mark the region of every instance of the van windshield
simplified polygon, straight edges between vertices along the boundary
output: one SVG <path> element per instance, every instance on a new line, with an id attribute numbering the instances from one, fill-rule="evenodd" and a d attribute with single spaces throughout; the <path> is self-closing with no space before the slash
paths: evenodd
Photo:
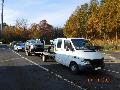
<path id="1" fill-rule="evenodd" d="M 75 47 L 76 50 L 88 50 L 90 48 L 87 48 L 93 46 L 90 42 L 90 41 L 83 39 L 71 39 L 72 42 Z"/>

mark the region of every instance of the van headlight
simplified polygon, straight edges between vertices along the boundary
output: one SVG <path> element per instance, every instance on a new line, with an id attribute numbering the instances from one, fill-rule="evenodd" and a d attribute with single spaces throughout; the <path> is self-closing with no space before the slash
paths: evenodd
<path id="1" fill-rule="evenodd" d="M 83 60 L 82 62 L 85 64 L 90 64 L 90 61 L 87 61 Z"/>

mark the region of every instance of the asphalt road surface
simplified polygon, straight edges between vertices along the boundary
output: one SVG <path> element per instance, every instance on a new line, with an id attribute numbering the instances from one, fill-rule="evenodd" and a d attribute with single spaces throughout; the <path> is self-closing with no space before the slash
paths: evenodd
<path id="1" fill-rule="evenodd" d="M 120 63 L 118 62 L 117 63 L 112 60 L 109 56 L 105 55 L 106 65 L 104 69 L 100 71 L 91 71 L 89 70 L 85 71 L 81 71 L 76 75 L 71 73 L 69 69 L 69 68 L 66 67 L 62 65 L 56 63 L 56 62 L 52 60 L 46 61 L 48 62 L 43 62 L 39 56 L 27 56 L 26 57 L 25 52 L 16 52 L 9 48 L 8 46 L 4 45 L 0 45 L 0 90 L 120 90 Z M 118 59 L 116 60 L 119 61 Z"/>

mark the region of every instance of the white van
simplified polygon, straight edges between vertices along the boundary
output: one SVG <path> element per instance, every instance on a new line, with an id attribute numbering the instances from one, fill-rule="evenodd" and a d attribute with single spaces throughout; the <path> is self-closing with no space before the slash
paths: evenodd
<path id="1" fill-rule="evenodd" d="M 98 51 L 92 48 L 94 47 L 91 47 L 91 43 L 89 43 L 89 41 L 83 38 L 59 38 L 55 39 L 54 45 L 55 59 L 58 63 L 62 64 L 68 67 L 70 67 L 71 71 L 75 73 L 76 73 L 80 70 L 87 69 L 92 68 L 90 69 L 98 70 L 103 68 L 105 64 L 104 63 L 104 58 L 102 54 Z"/>

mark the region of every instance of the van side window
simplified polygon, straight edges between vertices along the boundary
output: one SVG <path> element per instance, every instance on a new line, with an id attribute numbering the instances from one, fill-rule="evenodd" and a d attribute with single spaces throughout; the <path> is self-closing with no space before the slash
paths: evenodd
<path id="1" fill-rule="evenodd" d="M 72 46 L 70 41 L 68 40 L 64 40 L 64 49 L 66 49 L 66 51 L 72 50 Z"/>
<path id="2" fill-rule="evenodd" d="M 62 41 L 63 40 L 59 39 L 57 44 L 57 48 L 61 48 L 62 42 Z"/>

